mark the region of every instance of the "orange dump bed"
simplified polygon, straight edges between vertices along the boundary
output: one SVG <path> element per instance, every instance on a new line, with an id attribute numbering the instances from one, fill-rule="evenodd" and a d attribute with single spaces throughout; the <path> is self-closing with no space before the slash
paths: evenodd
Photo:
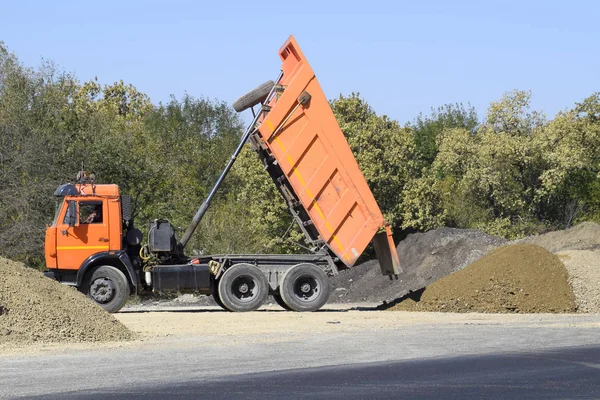
<path id="1" fill-rule="evenodd" d="M 318 239 L 324 242 L 346 268 L 354 265 L 369 243 L 373 240 L 384 275 L 398 274 L 399 262 L 390 230 L 370 189 L 339 126 L 326 97 L 310 66 L 294 38 L 290 37 L 278 52 L 282 61 L 282 74 L 276 85 L 275 94 L 270 100 L 259 123 L 258 131 L 262 147 L 272 155 L 283 172 L 293 192 L 310 218 L 304 225 L 314 227 L 318 233 Z"/>

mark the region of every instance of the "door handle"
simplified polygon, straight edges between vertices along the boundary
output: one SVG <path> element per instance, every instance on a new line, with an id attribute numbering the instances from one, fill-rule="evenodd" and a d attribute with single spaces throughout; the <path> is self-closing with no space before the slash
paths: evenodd
<path id="1" fill-rule="evenodd" d="M 103 242 L 107 242 L 110 240 L 107 238 L 99 238 L 99 241 Z"/>

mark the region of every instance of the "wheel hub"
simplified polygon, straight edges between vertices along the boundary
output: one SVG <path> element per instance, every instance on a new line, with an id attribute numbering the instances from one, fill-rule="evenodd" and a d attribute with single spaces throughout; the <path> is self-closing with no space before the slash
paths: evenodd
<path id="1" fill-rule="evenodd" d="M 318 282 L 314 277 L 310 276 L 302 276 L 297 279 L 294 285 L 294 291 L 297 298 L 302 301 L 311 301 L 318 296 L 320 290 L 320 286 Z"/>
<path id="2" fill-rule="evenodd" d="M 240 285 L 238 289 L 240 293 L 245 294 L 249 291 L 249 288 L 247 283 L 244 283 Z"/>
<path id="3" fill-rule="evenodd" d="M 110 301 L 114 296 L 115 291 L 114 286 L 112 281 L 106 278 L 99 278 L 94 280 L 90 287 L 90 294 L 93 299 L 97 302 L 102 303 L 106 303 Z"/>
<path id="4" fill-rule="evenodd" d="M 233 295 L 240 301 L 245 302 L 252 301 L 256 297 L 257 293 L 257 283 L 250 276 L 246 276 L 242 275 L 235 279 L 232 285 Z"/>
<path id="5" fill-rule="evenodd" d="M 308 283 L 303 283 L 300 287 L 301 292 L 305 294 L 310 292 L 311 288 L 311 285 Z"/>

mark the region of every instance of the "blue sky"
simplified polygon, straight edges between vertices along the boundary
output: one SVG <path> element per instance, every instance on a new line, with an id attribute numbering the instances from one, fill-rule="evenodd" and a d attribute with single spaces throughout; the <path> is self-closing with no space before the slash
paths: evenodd
<path id="1" fill-rule="evenodd" d="M 359 92 L 379 114 L 385 114 L 404 123 L 435 106 L 455 102 L 472 103 L 482 117 L 490 102 L 512 89 L 533 90 L 533 106 L 550 116 L 600 90 L 600 2 L 594 1 L 376 1 L 223 1 L 219 2 L 187 1 L 21 1 L 4 1 L 0 13 L 0 39 L 28 66 L 37 66 L 42 58 L 52 60 L 84 81 L 97 76 L 103 84 L 122 79 L 148 94 L 155 103 L 186 93 L 231 102 L 260 83 L 277 76 L 280 63 L 276 51 L 291 33 L 295 36 L 314 69 L 328 97 Z"/>

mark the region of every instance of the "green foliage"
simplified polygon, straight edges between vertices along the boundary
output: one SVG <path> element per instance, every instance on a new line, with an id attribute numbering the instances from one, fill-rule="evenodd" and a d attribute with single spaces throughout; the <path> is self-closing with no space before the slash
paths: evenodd
<path id="1" fill-rule="evenodd" d="M 462 128 L 469 131 L 474 131 L 477 127 L 479 123 L 476 111 L 470 103 L 466 109 L 463 104 L 448 104 L 437 108 L 432 108 L 430 115 L 420 114 L 409 126 L 414 137 L 415 145 L 417 154 L 422 166 L 427 168 L 434 160 L 438 151 L 438 139 L 442 133 L 446 130 L 457 128 Z"/>
<path id="2" fill-rule="evenodd" d="M 600 211 L 598 200 L 600 181 L 600 94 L 596 93 L 577 105 L 571 110 L 559 114 L 541 130 L 535 139 L 535 145 L 539 148 L 544 164 L 544 171 L 540 174 L 541 187 L 535 198 L 540 206 L 539 214 L 548 218 L 554 217 L 564 226 L 583 219 L 592 219 L 597 221 Z"/>
<path id="3" fill-rule="evenodd" d="M 440 190 L 439 183 L 433 175 L 427 174 L 419 178 L 413 179 L 405 186 L 403 193 L 403 213 L 402 228 L 407 229 L 412 228 L 418 230 L 425 231 L 444 226 L 447 216 L 448 211 L 442 207 L 442 195 L 443 191 Z"/>
<path id="4" fill-rule="evenodd" d="M 158 217 L 170 219 L 174 224 L 183 227 L 187 225 L 208 193 L 238 142 L 241 128 L 241 124 L 234 112 L 223 103 L 202 99 L 196 99 L 187 95 L 180 101 L 174 98 L 167 104 L 157 106 L 148 112 L 144 124 L 143 145 L 137 146 L 145 153 L 141 156 L 149 165 L 144 169 L 154 171 L 147 179 L 140 181 L 142 186 L 138 188 L 132 187 L 129 191 L 136 196 L 136 202 L 142 206 L 136 213 L 139 221 L 147 221 Z M 189 244 L 197 249 L 198 243 L 193 241 Z"/>
<path id="5" fill-rule="evenodd" d="M 348 97 L 341 96 L 331 103 L 334 112 L 341 128 L 344 133 L 362 171 L 388 223 L 398 225 L 402 222 L 403 204 L 403 188 L 417 172 L 417 165 L 414 138 L 409 129 L 401 127 L 398 122 L 390 119 L 386 115 L 378 116 L 364 100 L 354 93 Z"/>
<path id="6" fill-rule="evenodd" d="M 52 64 L 45 63 L 36 71 L 22 67 L 15 56 L 0 45 L 0 254 L 25 261 L 33 265 L 38 265 L 42 262 L 41 253 L 44 224 L 50 221 L 54 206 L 54 200 L 51 195 L 56 188 L 55 182 L 65 176 L 61 169 L 61 165 L 68 164 L 63 157 L 65 153 L 59 135 L 70 132 L 69 109 L 69 101 L 75 86 L 74 78 L 69 74 L 59 71 Z"/>
<path id="7" fill-rule="evenodd" d="M 492 102 L 488 110 L 485 124 L 485 128 L 497 132 L 502 132 L 513 135 L 530 135 L 535 128 L 543 125 L 545 121 L 544 115 L 530 108 L 531 92 L 515 90 L 510 92 L 505 93 L 501 100 L 496 102 Z"/>
<path id="8" fill-rule="evenodd" d="M 572 110 L 560 114 L 552 121 L 546 122 L 542 114 L 530 109 L 530 92 L 515 91 L 506 94 L 500 101 L 492 103 L 483 124 L 475 132 L 464 129 L 447 129 L 438 136 L 438 152 L 427 175 L 418 179 L 410 188 L 424 188 L 404 195 L 415 197 L 412 208 L 407 209 L 403 226 L 421 229 L 444 225 L 482 229 L 505 237 L 518 237 L 553 228 L 561 228 L 583 219 L 596 219 L 599 213 L 598 205 L 600 133 L 598 119 L 598 95 L 591 96 Z"/>
<path id="9" fill-rule="evenodd" d="M 433 186 L 439 189 L 447 225 L 474 228 L 482 228 L 495 233 L 500 233 L 504 236 L 514 236 L 520 234 L 523 230 L 519 223 L 524 219 L 529 220 L 534 210 L 533 196 L 539 185 L 540 161 L 538 149 L 534 145 L 532 135 L 538 127 L 538 119 L 529 117 L 538 115 L 529 111 L 529 95 L 524 92 L 514 92 L 491 104 L 485 121 L 476 132 L 458 128 L 444 131 L 439 139 L 439 152 L 432 164 L 432 168 L 436 173 L 439 180 Z"/>

